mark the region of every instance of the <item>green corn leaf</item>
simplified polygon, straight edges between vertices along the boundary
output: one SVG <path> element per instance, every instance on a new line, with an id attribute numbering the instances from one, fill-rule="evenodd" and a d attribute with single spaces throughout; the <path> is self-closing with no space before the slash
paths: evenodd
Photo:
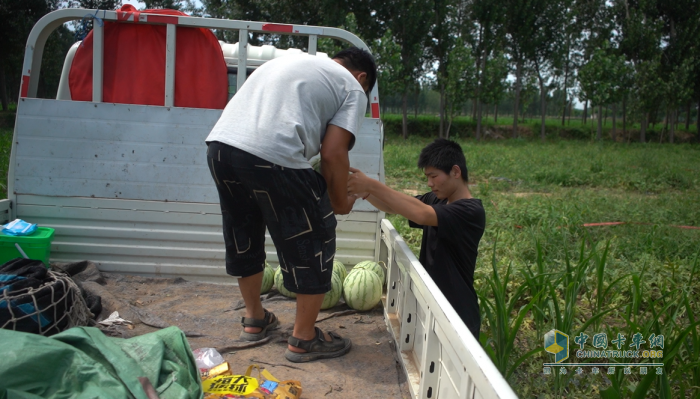
<path id="1" fill-rule="evenodd" d="M 517 368 L 521 364 L 526 360 L 536 354 L 544 351 L 544 347 L 539 347 L 528 352 L 523 355 L 516 360 L 509 370 L 506 376 L 506 379 L 509 379 Z"/>
<path id="2" fill-rule="evenodd" d="M 609 388 L 600 391 L 600 395 L 602 399 L 620 399 L 622 398 L 619 392 L 613 387 L 609 387 Z"/>

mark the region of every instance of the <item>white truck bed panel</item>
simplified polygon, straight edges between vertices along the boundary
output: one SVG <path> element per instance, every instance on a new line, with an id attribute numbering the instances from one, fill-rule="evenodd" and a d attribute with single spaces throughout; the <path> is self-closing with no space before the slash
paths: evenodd
<path id="1" fill-rule="evenodd" d="M 220 110 L 163 107 L 32 99 L 22 99 L 17 115 L 16 130 L 22 133 L 15 138 L 14 193 L 48 196 L 71 196 L 97 198 L 113 198 L 176 202 L 218 204 L 219 199 L 206 163 L 206 145 L 204 141 L 221 114 Z M 380 179 L 381 139 L 379 121 L 366 118 L 350 156 L 351 164 L 375 179 Z M 363 201 L 358 201 L 354 210 L 377 213 L 375 208 Z"/>

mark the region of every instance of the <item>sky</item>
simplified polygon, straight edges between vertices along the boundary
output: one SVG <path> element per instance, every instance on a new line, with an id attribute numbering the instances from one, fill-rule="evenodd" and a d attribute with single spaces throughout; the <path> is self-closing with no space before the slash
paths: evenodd
<path id="1" fill-rule="evenodd" d="M 137 8 L 137 9 L 141 9 L 145 7 L 145 3 L 141 2 L 142 1 L 130 0 L 122 0 L 122 4 L 124 5 L 126 4 L 130 4 Z"/>

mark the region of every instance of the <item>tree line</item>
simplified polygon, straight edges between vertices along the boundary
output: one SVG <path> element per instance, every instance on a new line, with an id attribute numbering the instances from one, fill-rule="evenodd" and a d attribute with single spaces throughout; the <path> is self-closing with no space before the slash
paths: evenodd
<path id="1" fill-rule="evenodd" d="M 676 120 L 682 115 L 687 124 L 700 99 L 700 2 L 693 0 L 318 0 L 202 0 L 200 4 L 189 0 L 148 0 L 145 8 L 176 8 L 198 16 L 340 27 L 355 33 L 365 41 L 377 58 L 380 75 L 380 96 L 400 98 L 403 117 L 403 136 L 407 136 L 408 107 L 426 89 L 435 90 L 439 97 L 440 137 L 449 137 L 452 121 L 469 103 L 471 114 L 476 122 L 476 139 L 483 138 L 483 114 L 507 100 L 512 104 L 512 137 L 519 137 L 519 114 L 525 99 L 538 94 L 541 120 L 540 138 L 544 139 L 546 110 L 558 109 L 563 124 L 575 101 L 584 104 L 583 115 L 597 114 L 599 140 L 602 133 L 603 108 L 610 109 L 613 120 L 612 139 L 616 134 L 616 117 L 621 115 L 623 131 L 631 123 L 640 123 L 639 140 L 646 141 L 647 126 L 661 113 L 670 124 L 669 141 L 674 142 Z M 112 9 L 120 7 L 119 0 L 0 0 L 0 51 L 0 91 L 6 108 L 8 92 L 15 96 L 18 91 L 23 47 L 30 28 L 42 14 L 61 7 Z M 54 67 L 60 71 L 62 56 L 74 40 L 77 28 L 72 30 L 64 28 L 47 45 L 47 52 L 57 54 Z M 288 36 L 252 34 L 249 40 L 253 45 L 268 44 L 306 48 L 306 39 Z M 342 46 L 339 42 L 321 39 L 318 51 L 334 52 Z M 220 39 L 237 42 L 236 32 L 215 32 Z M 47 91 L 58 81 L 41 72 L 47 81 L 39 85 Z"/>

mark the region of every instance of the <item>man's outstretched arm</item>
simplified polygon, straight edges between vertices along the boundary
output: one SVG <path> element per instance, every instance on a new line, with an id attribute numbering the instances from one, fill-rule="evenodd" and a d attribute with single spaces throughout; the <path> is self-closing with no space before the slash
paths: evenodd
<path id="1" fill-rule="evenodd" d="M 379 209 L 389 213 L 399 214 L 418 224 L 426 226 L 438 226 L 437 216 L 434 209 L 430 206 L 425 204 L 416 198 L 400 192 L 393 190 L 377 180 L 371 179 L 355 168 L 348 168 L 353 173 L 348 178 L 348 194 L 363 197 L 368 194 L 367 200 Z"/>

